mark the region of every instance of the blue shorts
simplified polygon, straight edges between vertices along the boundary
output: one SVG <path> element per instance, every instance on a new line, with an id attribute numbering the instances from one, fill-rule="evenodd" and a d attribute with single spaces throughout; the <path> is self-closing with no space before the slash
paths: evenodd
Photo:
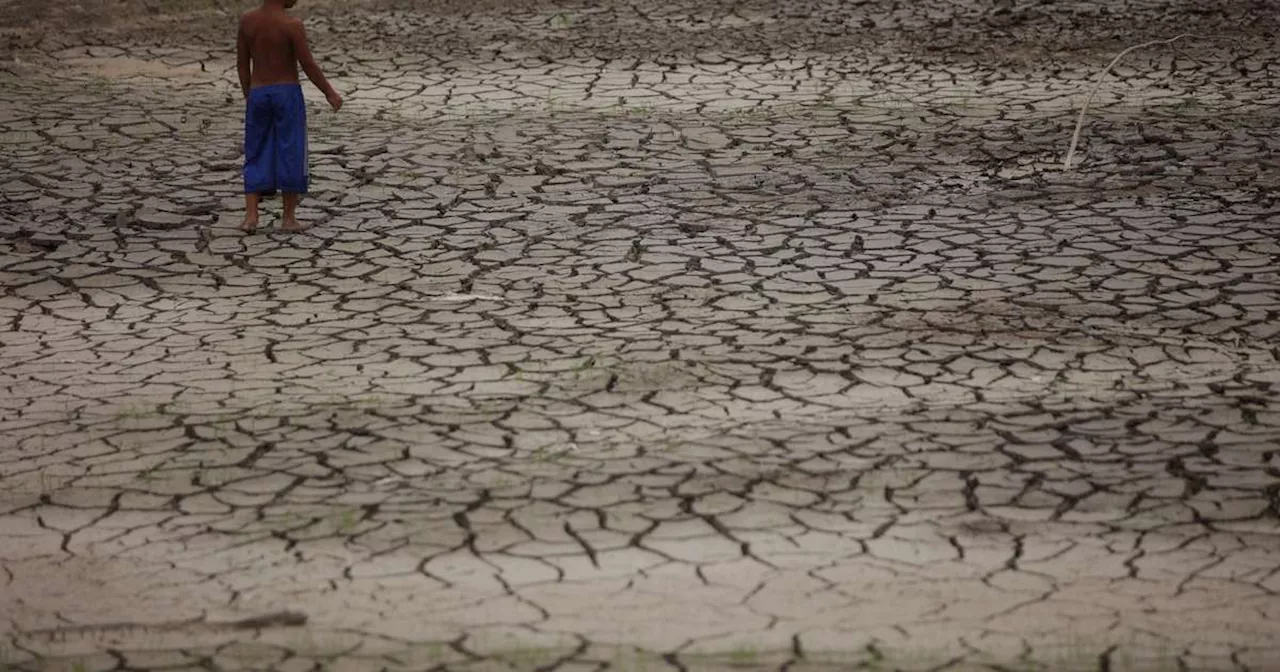
<path id="1" fill-rule="evenodd" d="M 286 193 L 306 193 L 309 185 L 306 108 L 301 85 L 294 83 L 263 86 L 251 89 L 246 107 L 244 152 L 245 156 L 244 175 L 245 193 L 257 193 L 268 194 L 277 190 Z"/>

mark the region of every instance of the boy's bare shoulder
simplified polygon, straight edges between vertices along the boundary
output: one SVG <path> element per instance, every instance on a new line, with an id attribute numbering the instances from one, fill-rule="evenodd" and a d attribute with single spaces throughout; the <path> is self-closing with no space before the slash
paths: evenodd
<path id="1" fill-rule="evenodd" d="M 285 15 L 280 18 L 279 26 L 294 40 L 298 40 L 305 39 L 306 32 L 303 21 L 299 18 L 291 15 Z"/>
<path id="2" fill-rule="evenodd" d="M 240 18 L 240 22 L 242 26 L 252 23 L 259 24 L 265 23 L 269 25 L 273 25 L 290 29 L 299 29 L 303 27 L 303 22 L 300 18 L 287 14 L 267 14 L 259 7 L 247 11 L 242 14 Z"/>

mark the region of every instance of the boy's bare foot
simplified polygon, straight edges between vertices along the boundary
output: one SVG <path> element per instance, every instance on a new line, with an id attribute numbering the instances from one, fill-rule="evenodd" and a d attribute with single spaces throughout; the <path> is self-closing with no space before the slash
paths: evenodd
<path id="1" fill-rule="evenodd" d="M 304 229 L 295 218 L 286 218 L 281 227 L 281 231 L 288 233 L 301 233 Z"/>
<path id="2" fill-rule="evenodd" d="M 251 234 L 255 233 L 259 223 L 258 217 L 246 217 L 239 229 L 246 234 Z"/>

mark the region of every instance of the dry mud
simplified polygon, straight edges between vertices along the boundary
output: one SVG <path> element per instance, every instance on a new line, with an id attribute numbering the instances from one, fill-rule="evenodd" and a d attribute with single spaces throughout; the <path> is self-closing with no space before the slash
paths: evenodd
<path id="1" fill-rule="evenodd" d="M 232 54 L 235 2 L 5 3 L 0 10 L 0 613 L 0 666 L 20 670 L 338 669 L 541 670 L 1280 670 L 1280 321 L 1276 17 L 1264 2 L 1018 2 L 1010 12 L 985 1 L 303 2 L 315 48 L 349 105 L 333 116 L 311 88 L 313 191 L 302 207 L 305 235 L 280 235 L 273 220 L 257 236 L 238 235 L 240 107 Z M 1187 39 L 1134 52 L 1102 86 L 1085 125 L 1077 167 L 1061 169 L 1077 108 L 1093 77 L 1121 48 L 1184 33 Z"/>

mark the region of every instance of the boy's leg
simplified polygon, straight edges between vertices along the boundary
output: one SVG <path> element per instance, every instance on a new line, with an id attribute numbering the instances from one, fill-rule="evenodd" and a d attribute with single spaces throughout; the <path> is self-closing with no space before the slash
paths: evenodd
<path id="1" fill-rule="evenodd" d="M 257 228 L 259 221 L 259 211 L 260 195 L 255 192 L 245 194 L 246 206 L 246 213 L 244 221 L 240 228 L 243 231 L 247 233 L 253 233 Z"/>
<path id="2" fill-rule="evenodd" d="M 282 227 L 283 231 L 297 232 L 302 230 L 296 219 L 296 211 L 302 195 L 307 192 L 309 185 L 309 160 L 307 148 L 306 111 L 301 85 L 283 91 L 278 101 L 279 107 L 276 111 L 274 132 L 276 156 L 275 172 L 282 192 L 284 209 Z"/>
<path id="3" fill-rule="evenodd" d="M 272 148 L 274 128 L 274 121 L 268 93 L 260 90 L 252 90 L 246 102 L 245 133 L 244 142 L 245 165 L 244 170 L 246 213 L 244 222 L 240 228 L 247 233 L 254 233 L 259 221 L 259 208 L 262 192 L 274 187 L 276 179 Z"/>
<path id="4" fill-rule="evenodd" d="M 301 194 L 286 192 L 283 195 L 283 222 L 281 228 L 282 231 L 291 232 L 299 232 L 303 229 L 296 220 L 296 210 L 300 200 Z"/>

